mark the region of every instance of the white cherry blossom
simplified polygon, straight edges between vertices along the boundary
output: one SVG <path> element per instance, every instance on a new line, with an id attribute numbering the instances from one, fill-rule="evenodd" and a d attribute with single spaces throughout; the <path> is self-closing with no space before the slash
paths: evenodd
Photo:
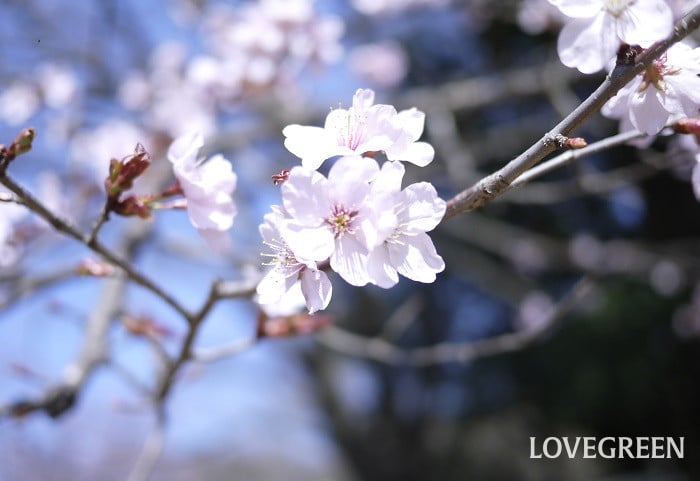
<path id="1" fill-rule="evenodd" d="M 429 283 L 435 280 L 436 274 L 444 270 L 445 265 L 443 260 L 437 253 L 431 239 L 426 233 L 436 227 L 444 216 L 446 208 L 446 202 L 439 198 L 435 189 L 430 183 L 422 182 L 409 185 L 404 190 L 400 190 L 404 169 L 403 164 L 386 162 L 383 166 L 372 187 L 375 192 L 390 196 L 393 202 L 396 221 L 389 236 L 370 253 L 368 260 L 368 270 L 372 282 L 383 288 L 390 288 L 398 282 L 398 274 L 419 282 Z"/>
<path id="2" fill-rule="evenodd" d="M 369 89 L 358 89 L 353 98 L 353 105 L 347 109 L 333 109 L 328 115 L 323 128 L 311 126 L 289 125 L 282 131 L 286 138 L 285 147 L 295 155 L 301 158 L 303 167 L 313 170 L 319 168 L 326 159 L 341 155 L 365 154 L 370 152 L 385 151 L 389 160 L 403 160 L 423 166 L 431 162 L 434 156 L 434 150 L 429 144 L 417 141 L 423 132 L 425 114 L 414 108 L 398 113 L 392 105 L 374 104 L 374 92 Z"/>
<path id="3" fill-rule="evenodd" d="M 327 178 L 318 172 L 299 166 L 293 168 L 281 189 L 283 205 L 290 218 L 286 226 L 285 238 L 291 250 L 302 258 L 317 261 L 330 260 L 330 267 L 349 283 L 359 287 L 370 282 L 367 270 L 367 255 L 388 236 L 395 222 L 391 205 L 382 203 L 385 198 L 372 196 L 370 183 L 380 170 L 375 159 L 356 156 L 348 156 L 339 158 L 331 169 Z"/>
<path id="4" fill-rule="evenodd" d="M 168 157 L 187 201 L 187 210 L 191 222 L 211 247 L 219 251 L 225 250 L 229 244 L 229 239 L 225 231 L 231 228 L 237 211 L 231 195 L 236 188 L 237 176 L 233 171 L 230 162 L 219 154 L 206 161 L 198 156 L 204 142 L 201 133 L 192 133 L 180 137 L 173 142 L 168 151 Z"/>
<path id="5" fill-rule="evenodd" d="M 265 245 L 271 252 L 262 254 L 270 259 L 265 264 L 272 266 L 257 286 L 258 303 L 262 305 L 278 305 L 289 294 L 299 288 L 309 312 L 313 313 L 326 308 L 330 301 L 332 293 L 332 286 L 325 272 L 318 269 L 316 263 L 312 260 L 300 260 L 296 254 L 290 249 L 284 238 L 285 213 L 280 209 L 273 207 L 273 212 L 265 215 L 264 223 L 260 225 L 259 230 Z"/>
<path id="6" fill-rule="evenodd" d="M 647 69 L 619 91 L 617 95 L 608 101 L 602 109 L 602 113 L 607 116 L 621 119 L 621 127 L 624 131 L 630 125 L 640 131 L 650 135 L 656 134 L 671 120 L 678 117 L 697 117 L 700 112 L 700 48 L 691 48 L 688 44 L 679 43 L 674 45 L 663 55 L 652 63 Z"/>
<path id="7" fill-rule="evenodd" d="M 665 0 L 549 0 L 551 4 L 557 6 L 563 14 L 570 18 L 561 31 L 558 40 L 558 53 L 563 64 L 577 69 L 584 73 L 593 73 L 603 69 L 615 55 L 621 43 L 646 47 L 670 34 L 673 26 L 673 13 Z"/>

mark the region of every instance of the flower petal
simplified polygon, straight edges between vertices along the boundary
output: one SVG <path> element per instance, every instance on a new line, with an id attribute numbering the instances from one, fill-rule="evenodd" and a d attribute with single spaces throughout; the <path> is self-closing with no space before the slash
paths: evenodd
<path id="1" fill-rule="evenodd" d="M 566 16 L 574 18 L 586 18 L 594 16 L 601 10 L 602 6 L 601 0 L 549 0 L 550 3 L 558 8 Z"/>
<path id="2" fill-rule="evenodd" d="M 282 132 L 285 137 L 284 145 L 290 152 L 298 157 L 302 160 L 302 165 L 308 169 L 315 170 L 319 168 L 325 160 L 343 152 L 342 148 L 339 152 L 338 146 L 334 138 L 329 131 L 323 128 L 312 126 L 303 126 L 294 124 L 285 127 Z"/>
<path id="3" fill-rule="evenodd" d="M 203 146 L 204 142 L 202 134 L 199 132 L 191 132 L 177 138 L 169 147 L 167 155 L 169 161 L 175 165 L 184 163 L 187 164 L 193 164 L 196 162 L 199 151 Z"/>
<path id="4" fill-rule="evenodd" d="M 368 255 L 367 268 L 371 283 L 383 288 L 390 288 L 398 283 L 398 274 L 396 270 L 391 264 L 388 248 L 384 243 L 376 248 Z"/>
<path id="5" fill-rule="evenodd" d="M 576 68 L 583 73 L 589 74 L 599 71 L 605 66 L 607 61 L 614 56 L 620 42 L 614 35 L 613 25 L 609 15 L 601 13 L 592 18 L 580 19 L 575 19 L 565 25 L 559 35 L 557 46 L 559 57 L 563 64 L 569 67 Z"/>
<path id="6" fill-rule="evenodd" d="M 330 262 L 331 268 L 335 271 L 348 283 L 355 286 L 361 286 L 366 285 L 369 281 L 369 276 L 367 272 L 367 260 L 368 252 L 353 236 L 345 235 L 335 241 L 335 250 L 330 258 Z"/>
<path id="7" fill-rule="evenodd" d="M 651 85 L 642 92 L 636 92 L 631 96 L 629 101 L 630 111 L 630 120 L 635 127 L 642 132 L 653 135 L 659 132 L 668 121 L 669 115 L 665 109 L 662 100 L 662 93 Z"/>
<path id="8" fill-rule="evenodd" d="M 322 261 L 328 259 L 335 248 L 334 238 L 333 234 L 325 224 L 312 228 L 301 226 L 290 220 L 283 232 L 283 236 L 289 248 L 298 260 L 305 263 L 309 261 Z"/>
<path id="9" fill-rule="evenodd" d="M 301 289 L 305 299 L 310 314 L 326 308 L 331 300 L 332 292 L 332 285 L 325 272 L 313 269 L 303 269 L 301 276 Z"/>
<path id="10" fill-rule="evenodd" d="M 682 115 L 690 117 L 697 117 L 700 113 L 700 78 L 696 75 L 690 72 L 684 70 L 674 75 L 670 75 L 666 77 L 666 100 L 665 107 L 671 114 Z"/>
<path id="11" fill-rule="evenodd" d="M 400 192 L 402 180 L 405 173 L 405 167 L 399 162 L 385 162 L 381 167 L 380 171 L 375 177 L 371 187 L 372 193 L 376 195 L 393 194 Z"/>
<path id="12" fill-rule="evenodd" d="M 317 171 L 313 171 L 298 166 L 291 169 L 288 179 L 282 185 L 281 190 L 283 205 L 287 212 L 300 224 L 311 227 L 318 226 L 328 214 L 327 210 L 330 204 L 327 193 L 327 179 Z"/>
<path id="13" fill-rule="evenodd" d="M 666 38 L 671 32 L 673 28 L 673 14 L 671 9 L 665 0 L 648 0 L 644 2 L 632 2 L 624 10 L 617 22 L 618 27 L 617 32 L 621 40 L 631 45 L 637 44 L 646 48 L 656 41 Z"/>
<path id="14" fill-rule="evenodd" d="M 401 244 L 388 244 L 389 252 L 391 263 L 401 275 L 418 282 L 430 283 L 434 281 L 437 273 L 443 271 L 445 266 L 443 259 L 437 253 L 430 237 L 427 234 L 423 233 L 415 236 L 404 236 L 401 240 L 405 242 Z"/>
<path id="15" fill-rule="evenodd" d="M 272 304 L 278 302 L 281 298 L 296 282 L 298 275 L 298 270 L 295 272 L 288 272 L 277 268 L 273 268 L 268 272 L 258 284 L 256 288 L 256 292 L 258 296 L 258 304 Z"/>
<path id="16" fill-rule="evenodd" d="M 198 232 L 212 250 L 220 254 L 225 254 L 231 249 L 231 240 L 226 231 L 211 229 L 198 229 Z"/>
<path id="17" fill-rule="evenodd" d="M 415 234 L 429 231 L 435 228 L 440 222 L 444 216 L 446 209 L 446 203 L 443 199 L 439 198 L 433 185 L 427 182 L 420 182 L 408 186 L 403 192 L 404 201 L 406 212 L 405 216 L 408 220 L 407 225 L 403 228 L 406 234 Z"/>
<path id="18" fill-rule="evenodd" d="M 374 102 L 375 94 L 374 90 L 368 89 L 357 89 L 353 97 L 353 101 L 352 105 L 353 109 L 359 112 L 363 112 L 370 108 Z"/>

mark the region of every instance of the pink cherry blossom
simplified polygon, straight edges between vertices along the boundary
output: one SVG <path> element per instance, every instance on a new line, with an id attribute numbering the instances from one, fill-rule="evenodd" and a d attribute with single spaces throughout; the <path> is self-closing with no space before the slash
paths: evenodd
<path id="1" fill-rule="evenodd" d="M 419 282 L 429 283 L 435 280 L 436 274 L 444 270 L 445 265 L 443 260 L 437 253 L 431 239 L 426 233 L 436 227 L 443 217 L 446 209 L 446 202 L 439 198 L 433 186 L 425 181 L 409 185 L 404 190 L 400 190 L 401 180 L 404 174 L 403 164 L 387 162 L 383 166 L 372 187 L 376 194 L 391 196 L 396 216 L 393 228 L 388 236 L 369 255 L 367 264 L 370 277 L 373 283 L 387 289 L 398 282 L 398 274 Z"/>
<path id="2" fill-rule="evenodd" d="M 558 53 L 563 64 L 569 67 L 574 67 L 584 73 L 593 73 L 603 69 L 613 57 L 622 42 L 632 45 L 636 44 L 646 47 L 670 34 L 673 26 L 673 14 L 665 0 L 548 0 L 554 5 L 558 7 L 562 13 L 571 19 L 563 28 L 558 39 Z"/>
<path id="3" fill-rule="evenodd" d="M 259 230 L 265 246 L 273 252 L 262 254 L 270 259 L 266 264 L 272 266 L 257 286 L 258 302 L 262 305 L 276 305 L 285 300 L 285 295 L 295 291 L 300 284 L 300 290 L 310 314 L 326 308 L 330 301 L 332 293 L 332 286 L 325 272 L 318 269 L 316 263 L 312 260 L 300 260 L 296 254 L 291 250 L 285 240 L 283 232 L 286 221 L 284 212 L 278 208 L 265 215 L 264 223 L 260 225 Z"/>
<path id="4" fill-rule="evenodd" d="M 295 155 L 301 158 L 303 167 L 313 170 L 319 168 L 325 160 L 334 156 L 360 154 L 379 151 L 385 151 L 389 160 L 403 160 L 423 166 L 431 162 L 434 156 L 434 150 L 429 144 L 417 141 L 423 132 L 425 114 L 414 108 L 398 113 L 393 106 L 382 104 L 374 104 L 374 92 L 369 89 L 358 89 L 353 98 L 353 105 L 348 109 L 336 108 L 328 114 L 323 128 L 311 126 L 289 125 L 282 131 L 286 138 L 285 147 Z"/>
<path id="5" fill-rule="evenodd" d="M 228 247 L 229 239 L 225 232 L 231 228 L 237 210 L 231 196 L 236 187 L 237 177 L 233 171 L 230 162 L 219 154 L 206 161 L 198 157 L 199 151 L 204 144 L 202 135 L 198 133 L 183 135 L 174 141 L 168 151 L 168 157 L 187 201 L 187 209 L 191 223 L 197 228 L 200 234 L 211 247 L 221 252 Z"/>
<path id="6" fill-rule="evenodd" d="M 640 131 L 652 135 L 656 134 L 672 119 L 678 117 L 696 117 L 700 112 L 700 48 L 692 48 L 682 42 L 673 46 L 642 73 L 619 91 L 617 95 L 608 101 L 602 109 L 602 113 L 607 116 L 621 119 L 623 125 L 630 125 Z"/>
<path id="7" fill-rule="evenodd" d="M 390 205 L 384 203 L 384 197 L 372 197 L 370 183 L 380 170 L 375 159 L 354 156 L 339 158 L 331 169 L 327 178 L 318 172 L 299 166 L 292 169 L 281 189 L 283 205 L 290 218 L 286 226 L 285 239 L 293 252 L 302 258 L 317 261 L 330 260 L 330 267 L 349 283 L 356 286 L 366 285 L 371 280 L 367 272 L 367 257 L 374 248 L 387 237 L 395 223 Z"/>

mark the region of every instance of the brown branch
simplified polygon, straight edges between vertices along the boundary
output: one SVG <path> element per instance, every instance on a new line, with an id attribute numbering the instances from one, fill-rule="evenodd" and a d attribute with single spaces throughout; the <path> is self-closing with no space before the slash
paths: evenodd
<path id="1" fill-rule="evenodd" d="M 526 171 L 512 182 L 510 188 L 518 187 L 534 179 L 584 157 L 624 144 L 630 141 L 648 136 L 634 129 L 633 131 L 624 132 L 598 141 L 580 149 L 571 150 L 561 154 Z"/>
<path id="2" fill-rule="evenodd" d="M 497 171 L 485 177 L 469 188 L 461 192 L 448 201 L 445 220 L 480 207 L 509 189 L 514 181 L 525 172 L 557 149 L 563 140 L 587 119 L 596 112 L 625 85 L 645 69 L 645 67 L 660 56 L 671 46 L 684 38 L 700 26 L 700 6 L 697 6 L 684 18 L 677 23 L 672 34 L 665 40 L 657 43 L 638 56 L 636 63 L 632 65 L 618 64 L 597 89 L 570 114 L 523 153 Z"/>
<path id="3" fill-rule="evenodd" d="M 68 221 L 60 217 L 51 211 L 16 182 L 6 173 L 6 172 L 0 171 L 0 183 L 11 191 L 31 210 L 40 216 L 57 230 L 73 238 L 86 246 L 112 264 L 120 268 L 134 282 L 149 290 L 159 297 L 185 318 L 189 319 L 191 315 L 176 299 L 166 292 L 152 280 L 131 266 L 129 262 L 89 235 L 82 232 Z"/>
<path id="4" fill-rule="evenodd" d="M 212 284 L 210 291 L 201 308 L 194 314 L 188 317 L 189 327 L 188 331 L 177 356 L 167 368 L 160 382 L 156 394 L 156 402 L 162 403 L 172 387 L 176 375 L 182 366 L 189 360 L 198 356 L 192 350 L 197 335 L 203 321 L 217 302 L 221 299 L 247 297 L 253 294 L 259 280 L 250 278 L 239 282 L 227 281 L 217 281 Z M 222 351 L 233 349 L 234 353 L 244 349 L 238 347 L 232 348 L 223 346 Z M 212 355 L 213 351 L 204 353 L 199 356 L 205 358 Z M 243 341 L 244 347 L 248 347 L 248 340 Z M 239 342 L 234 343 L 237 347 Z M 217 353 L 215 357 L 221 355 Z"/>

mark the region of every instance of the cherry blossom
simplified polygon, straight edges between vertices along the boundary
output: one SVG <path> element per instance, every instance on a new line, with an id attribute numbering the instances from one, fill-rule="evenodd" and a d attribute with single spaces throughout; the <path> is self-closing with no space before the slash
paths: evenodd
<path id="1" fill-rule="evenodd" d="M 437 253 L 431 239 L 426 233 L 436 227 L 443 217 L 446 209 L 446 202 L 439 198 L 435 189 L 430 183 L 422 182 L 409 185 L 404 190 L 400 190 L 401 180 L 404 174 L 403 164 L 387 162 L 383 166 L 372 186 L 375 193 L 391 196 L 393 202 L 396 221 L 389 236 L 370 253 L 368 260 L 368 269 L 372 282 L 383 288 L 390 288 L 398 282 L 398 274 L 419 282 L 430 283 L 435 280 L 436 274 L 444 270 L 445 265 L 443 260 Z"/>
<path id="2" fill-rule="evenodd" d="M 673 14 L 665 0 L 548 0 L 572 20 L 565 24 L 558 38 L 558 53 L 563 64 L 569 67 L 574 67 L 584 73 L 593 73 L 603 69 L 614 56 L 621 42 L 646 47 L 670 34 L 673 24 Z"/>
<path id="3" fill-rule="evenodd" d="M 289 247 L 282 232 L 286 221 L 284 211 L 279 208 L 273 208 L 273 212 L 265 215 L 264 223 L 260 225 L 259 230 L 265 246 L 273 252 L 262 254 L 270 259 L 266 264 L 272 266 L 257 287 L 258 303 L 262 305 L 295 304 L 294 297 L 291 293 L 300 288 L 305 303 L 310 313 L 325 309 L 330 301 L 332 293 L 332 286 L 325 272 L 318 269 L 316 263 L 312 260 L 301 260 Z"/>
<path id="4" fill-rule="evenodd" d="M 316 272 L 318 262 L 329 260 L 329 266 L 351 285 L 360 286 L 371 283 L 387 289 L 398 282 L 398 274 L 420 282 L 434 282 L 437 273 L 444 269 L 444 263 L 426 232 L 435 228 L 444 216 L 446 205 L 430 183 L 424 182 L 413 184 L 401 190 L 401 183 L 405 170 L 401 163 L 388 161 L 380 169 L 375 159 L 359 156 L 347 156 L 339 158 L 331 169 L 327 178 L 318 172 L 300 166 L 293 168 L 281 189 L 284 208 L 266 216 L 267 226 L 260 229 L 266 244 L 274 247 L 276 269 L 265 282 L 263 291 L 269 299 L 276 300 L 300 278 L 309 304 L 307 290 L 323 293 L 322 286 L 326 279 Z M 277 227 L 272 236 L 272 221 L 275 217 Z M 306 270 L 315 277 L 304 280 Z M 324 298 L 316 295 L 316 301 Z"/>
<path id="5" fill-rule="evenodd" d="M 671 119 L 682 116 L 697 117 L 700 111 L 700 48 L 694 48 L 682 43 L 674 45 L 662 56 L 651 64 L 647 69 L 619 91 L 617 95 L 608 101 L 602 109 L 602 113 L 607 116 L 621 119 L 621 129 L 626 130 L 632 127 L 650 135 L 657 134 Z"/>
<path id="6" fill-rule="evenodd" d="M 281 189 L 283 205 L 290 217 L 286 227 L 285 238 L 292 251 L 303 258 L 318 261 L 330 260 L 330 267 L 349 283 L 356 286 L 366 285 L 371 280 L 367 272 L 367 255 L 388 236 L 396 222 L 390 205 L 383 196 L 376 198 L 371 195 L 370 183 L 380 170 L 375 159 L 356 156 L 348 156 L 339 158 L 331 169 L 327 178 L 318 172 L 299 166 L 293 168 Z"/>
<path id="7" fill-rule="evenodd" d="M 205 145 L 201 133 L 192 133 L 180 137 L 173 142 L 168 151 L 168 157 L 187 201 L 187 208 L 190 220 L 210 246 L 218 251 L 223 251 L 228 247 L 229 239 L 225 232 L 231 228 L 237 210 L 231 196 L 236 187 L 237 175 L 233 172 L 230 162 L 219 154 L 206 161 L 198 157 L 199 150 Z"/>
<path id="8" fill-rule="evenodd" d="M 341 155 L 365 154 L 384 150 L 389 160 L 404 160 L 423 167 L 433 160 L 434 152 L 433 147 L 424 142 L 417 142 L 423 131 L 425 114 L 414 108 L 398 113 L 393 106 L 384 104 L 374 104 L 374 92 L 370 89 L 358 89 L 353 98 L 352 106 L 347 109 L 334 109 L 328 114 L 323 128 L 311 126 L 289 125 L 282 131 L 285 136 L 285 148 L 302 159 L 302 165 L 308 169 L 318 169 L 326 159 Z"/>

